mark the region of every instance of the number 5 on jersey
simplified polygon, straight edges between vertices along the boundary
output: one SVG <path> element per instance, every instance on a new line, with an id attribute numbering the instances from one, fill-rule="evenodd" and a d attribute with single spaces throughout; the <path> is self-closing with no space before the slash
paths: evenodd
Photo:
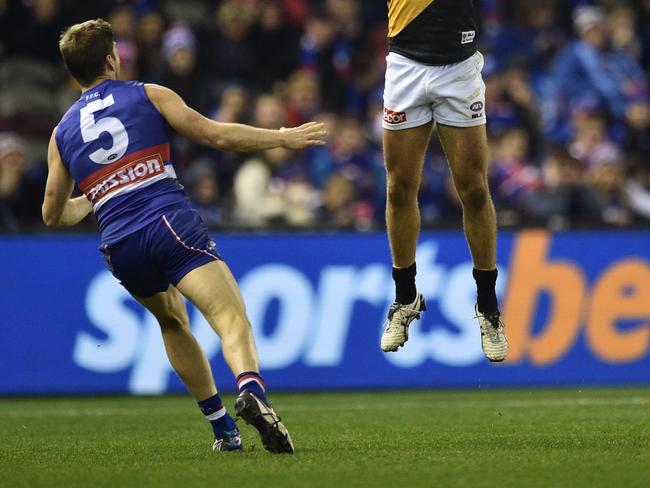
<path id="1" fill-rule="evenodd" d="M 90 102 L 80 110 L 80 127 L 82 136 L 84 143 L 95 141 L 105 132 L 109 133 L 112 139 L 112 145 L 109 149 L 100 148 L 89 155 L 90 159 L 97 164 L 108 164 L 122 157 L 125 153 L 128 147 L 129 141 L 128 135 L 124 126 L 119 119 L 112 117 L 106 117 L 96 121 L 93 114 L 110 106 L 115 103 L 113 95 L 109 95 L 108 97 Z"/>

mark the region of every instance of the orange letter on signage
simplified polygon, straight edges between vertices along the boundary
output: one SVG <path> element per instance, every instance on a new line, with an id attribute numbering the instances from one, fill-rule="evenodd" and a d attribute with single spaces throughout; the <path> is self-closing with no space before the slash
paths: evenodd
<path id="1" fill-rule="evenodd" d="M 615 363 L 633 362 L 647 355 L 650 343 L 650 267 L 647 261 L 639 259 L 625 261 L 610 268 L 602 275 L 593 292 L 587 328 L 587 340 L 592 351 L 601 359 Z M 617 329 L 616 325 L 619 320 L 631 320 L 646 321 L 633 330 L 623 331 Z"/>
<path id="2" fill-rule="evenodd" d="M 574 344 L 580 329 L 585 291 L 585 281 L 582 271 L 571 263 L 559 261 L 552 262 L 546 261 L 551 241 L 551 235 L 543 231 L 527 231 L 519 233 L 516 239 L 509 268 L 509 277 L 506 303 L 504 309 L 504 317 L 510 342 L 508 362 L 522 362 L 528 353 L 532 363 L 538 365 L 547 365 L 561 358 Z M 547 322 L 541 334 L 533 338 L 532 333 L 539 295 L 546 291 L 552 298 Z"/>

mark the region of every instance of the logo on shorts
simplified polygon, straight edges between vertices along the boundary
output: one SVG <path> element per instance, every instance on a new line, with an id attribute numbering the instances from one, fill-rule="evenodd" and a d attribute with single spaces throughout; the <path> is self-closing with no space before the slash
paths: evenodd
<path id="1" fill-rule="evenodd" d="M 392 111 L 384 107 L 383 121 L 389 124 L 398 124 L 403 123 L 407 121 L 407 116 L 405 112 L 398 112 Z"/>
<path id="2" fill-rule="evenodd" d="M 476 32 L 477 31 L 474 30 L 470 31 L 463 31 L 462 33 L 462 37 L 461 44 L 469 44 L 473 42 L 476 36 Z"/>
<path id="3" fill-rule="evenodd" d="M 484 106 L 483 102 L 479 101 L 477 101 L 470 106 L 470 110 L 474 112 L 479 112 L 483 110 Z"/>

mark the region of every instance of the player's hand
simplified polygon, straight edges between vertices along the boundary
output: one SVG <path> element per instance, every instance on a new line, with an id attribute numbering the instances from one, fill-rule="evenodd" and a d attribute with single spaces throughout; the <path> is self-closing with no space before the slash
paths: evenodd
<path id="1" fill-rule="evenodd" d="M 309 122 L 298 127 L 292 128 L 284 128 L 280 129 L 286 139 L 283 147 L 293 150 L 299 150 L 307 147 L 322 146 L 327 143 L 322 139 L 327 136 L 327 132 L 324 128 L 324 124 L 319 122 Z"/>

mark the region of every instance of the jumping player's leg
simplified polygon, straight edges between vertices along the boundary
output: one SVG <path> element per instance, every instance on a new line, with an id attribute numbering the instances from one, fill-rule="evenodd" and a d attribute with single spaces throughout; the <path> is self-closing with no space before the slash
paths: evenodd
<path id="1" fill-rule="evenodd" d="M 243 300 L 235 280 L 226 264 L 220 260 L 215 260 L 194 269 L 185 275 L 176 285 L 179 291 L 199 309 L 214 330 L 221 338 L 224 358 L 237 378 L 240 393 L 235 404 L 237 414 L 259 431 L 266 450 L 277 453 L 292 453 L 294 449 L 290 435 L 266 398 L 265 385 L 260 373 L 257 353 L 250 323 L 247 317 Z"/>
<path id="2" fill-rule="evenodd" d="M 188 316 L 184 301 L 181 295 L 173 286 L 169 286 L 168 290 L 154 295 L 148 298 L 133 296 L 155 316 L 160 326 L 167 355 L 174 369 L 197 401 L 200 408 L 212 426 L 215 436 L 214 450 L 225 451 L 241 449 L 241 442 L 238 430 L 233 420 L 227 412 L 218 394 L 209 363 L 201 347 L 191 332 Z"/>
<path id="3" fill-rule="evenodd" d="M 420 215 L 418 201 L 418 195 L 425 152 L 430 141 L 432 126 L 431 122 L 419 127 L 401 130 L 384 130 L 383 138 L 385 163 L 387 172 L 387 197 L 386 220 L 394 267 L 400 269 L 409 268 L 415 261 L 417 240 L 420 232 Z M 411 303 L 412 299 L 405 303 Z"/>
<path id="4" fill-rule="evenodd" d="M 384 129 L 384 153 L 387 172 L 387 196 L 386 219 L 388 234 L 393 260 L 392 276 L 395 282 L 396 299 L 388 314 L 388 323 L 381 340 L 381 349 L 386 352 L 394 352 L 408 340 L 408 328 L 411 322 L 420 316 L 420 312 L 425 310 L 424 298 L 417 292 L 415 283 L 416 267 L 416 250 L 420 229 L 420 215 L 418 201 L 418 196 L 425 153 L 431 136 L 432 122 L 417 127 L 399 130 Z"/>
<path id="5" fill-rule="evenodd" d="M 508 342 L 500 316 L 496 292 L 497 269 L 496 264 L 496 248 L 497 226 L 495 209 L 490 195 L 487 176 L 488 166 L 488 150 L 486 128 L 485 124 L 472 127 L 455 127 L 444 125 L 439 123 L 437 127 L 439 136 L 449 162 L 455 187 L 459 195 L 463 208 L 463 225 L 474 263 L 473 275 L 477 285 L 477 315 L 482 335 L 482 347 L 488 359 L 498 362 L 505 359 L 508 348 Z"/>
<path id="6" fill-rule="evenodd" d="M 495 211 L 489 191 L 487 175 L 488 165 L 488 149 L 486 129 L 485 125 L 473 127 L 454 127 L 438 124 L 437 131 L 451 168 L 454 184 L 461 200 L 463 208 L 463 223 L 465 232 L 474 262 L 475 268 L 482 270 L 493 270 L 496 266 L 496 238 L 497 228 Z M 496 295 L 486 306 L 496 309 Z"/>

